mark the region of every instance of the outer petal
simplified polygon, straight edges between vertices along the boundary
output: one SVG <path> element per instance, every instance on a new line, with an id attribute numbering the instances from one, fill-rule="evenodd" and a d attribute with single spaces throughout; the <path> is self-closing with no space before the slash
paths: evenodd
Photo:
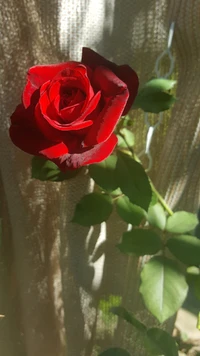
<path id="1" fill-rule="evenodd" d="M 99 66 L 103 66 L 109 69 L 115 73 L 117 69 L 118 66 L 114 63 L 106 59 L 105 58 L 89 48 L 83 47 L 82 50 L 82 63 L 89 66 L 93 70 Z"/>
<path id="2" fill-rule="evenodd" d="M 118 66 L 116 73 L 117 76 L 127 85 L 129 93 L 129 98 L 128 100 L 125 108 L 122 115 L 126 115 L 130 109 L 134 101 L 137 94 L 139 85 L 139 81 L 137 75 L 132 68 L 127 65 L 121 65 L 123 66 Z"/>
<path id="3" fill-rule="evenodd" d="M 82 51 L 82 61 L 84 64 L 89 66 L 93 70 L 99 66 L 103 66 L 106 67 L 111 70 L 127 85 L 129 92 L 129 98 L 126 106 L 124 110 L 123 115 L 125 115 L 130 109 L 137 94 L 139 83 L 139 81 L 136 73 L 135 72 L 131 67 L 127 65 L 123 65 L 119 66 L 112 62 L 106 59 L 94 51 L 88 48 L 83 48 Z"/>
<path id="4" fill-rule="evenodd" d="M 56 158 L 68 152 L 67 146 L 62 143 L 56 144 L 50 141 L 44 137 L 34 124 L 33 117 L 32 119 L 30 111 L 25 109 L 23 105 L 19 105 L 11 117 L 11 126 L 9 131 L 12 142 L 18 147 L 22 150 L 28 153 L 33 155 L 37 155 L 42 154 L 49 158 Z"/>
<path id="5" fill-rule="evenodd" d="M 72 68 L 76 67 L 78 62 L 64 62 L 64 63 L 49 65 L 34 66 L 29 69 L 27 75 L 27 83 L 24 90 L 23 95 L 23 103 L 26 109 L 30 104 L 32 95 L 38 89 L 46 82 L 53 79 L 56 75 L 67 67 Z"/>
<path id="6" fill-rule="evenodd" d="M 100 113 L 96 118 L 93 123 L 93 124 L 89 130 L 84 142 L 86 146 L 90 146 L 106 141 L 110 136 L 114 130 L 116 125 L 122 114 L 126 105 L 129 95 L 127 87 L 113 72 L 108 69 L 104 67 L 98 67 L 94 72 L 94 78 L 95 85 L 97 85 L 101 88 L 103 95 L 105 105 Z"/>
<path id="7" fill-rule="evenodd" d="M 63 172 L 69 169 L 76 169 L 80 167 L 95 163 L 100 162 L 109 156 L 113 151 L 117 143 L 117 138 L 113 133 L 108 140 L 91 148 L 89 148 L 83 152 L 71 154 L 67 154 L 60 157 L 59 159 L 53 160 Z"/>
<path id="8" fill-rule="evenodd" d="M 39 151 L 39 153 L 46 157 L 47 158 L 51 160 L 52 159 L 54 159 L 68 153 L 68 147 L 62 142 L 61 142 L 57 144 L 52 143 L 51 146 L 50 146 Z"/>

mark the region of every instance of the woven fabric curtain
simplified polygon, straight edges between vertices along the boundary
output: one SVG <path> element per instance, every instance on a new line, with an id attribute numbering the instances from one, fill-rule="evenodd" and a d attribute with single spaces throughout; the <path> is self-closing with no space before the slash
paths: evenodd
<path id="1" fill-rule="evenodd" d="M 200 89 L 199 85 L 200 63 L 200 24 L 199 20 L 200 4 L 198 0 L 5 0 L 0 0 L 0 105 L 0 200 L 1 234 L 0 259 L 0 314 L 5 315 L 0 321 L 0 353 L 4 356 L 95 356 L 111 346 L 125 347 L 133 356 L 147 356 L 130 325 L 108 314 L 106 309 L 119 301 L 147 325 L 154 325 L 155 321 L 146 312 L 139 295 L 139 260 L 121 255 L 114 246 L 127 228 L 113 215 L 108 222 L 89 229 L 70 223 L 75 206 L 82 196 L 93 189 L 93 184 L 83 172 L 72 180 L 60 183 L 46 182 L 31 179 L 31 157 L 13 146 L 8 136 L 9 118 L 20 100 L 27 69 L 33 65 L 55 63 L 71 59 L 80 60 L 82 46 L 89 47 L 119 64 L 128 64 L 134 68 L 139 76 L 141 84 L 155 75 L 154 70 L 156 60 L 166 47 L 169 28 L 172 21 L 176 22 L 172 50 L 175 60 L 173 78 L 178 80 L 177 95 L 178 99 L 171 112 L 167 112 L 153 139 L 151 151 L 153 159 L 153 165 L 150 175 L 159 192 L 163 194 L 172 208 L 195 212 L 200 202 Z M 136 138 L 136 151 L 144 150 L 147 130 L 144 124 L 143 113 L 139 110 L 132 113 Z M 164 326 L 171 332 L 172 323 Z M 164 61 L 163 67 L 168 66 Z"/>

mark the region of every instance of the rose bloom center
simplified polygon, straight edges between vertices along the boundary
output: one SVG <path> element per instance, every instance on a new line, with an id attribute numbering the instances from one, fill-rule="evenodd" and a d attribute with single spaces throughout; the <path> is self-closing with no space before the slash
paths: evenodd
<path id="1" fill-rule="evenodd" d="M 85 100 L 86 96 L 79 88 L 69 88 L 63 87 L 61 88 L 60 97 L 60 102 L 59 109 L 61 110 L 69 106 L 72 106 Z"/>

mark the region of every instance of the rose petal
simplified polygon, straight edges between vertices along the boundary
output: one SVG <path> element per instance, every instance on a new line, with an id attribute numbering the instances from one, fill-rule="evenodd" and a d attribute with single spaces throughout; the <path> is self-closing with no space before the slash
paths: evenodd
<path id="1" fill-rule="evenodd" d="M 75 121 L 74 119 L 73 126 L 74 126 L 79 122 L 81 122 L 87 118 L 96 108 L 97 107 L 101 97 L 101 93 L 100 91 L 96 93 L 96 94 L 90 101 L 84 111 L 82 106 L 82 109 L 81 107 L 82 114 L 79 115 Z M 63 117 L 65 118 L 63 115 L 64 114 L 67 112 L 67 108 L 61 111 L 62 114 L 62 118 Z"/>
<path id="2" fill-rule="evenodd" d="M 81 90 L 77 90 L 77 91 L 74 96 L 72 100 L 71 98 L 70 105 L 74 105 L 78 103 L 83 102 L 85 99 L 85 94 L 83 94 L 83 92 Z"/>
<path id="3" fill-rule="evenodd" d="M 57 144 L 52 144 L 52 145 L 46 148 L 39 151 L 39 153 L 46 157 L 47 158 L 51 160 L 52 159 L 57 158 L 63 155 L 68 153 L 68 147 L 62 142 L 61 142 Z"/>
<path id="4" fill-rule="evenodd" d="M 38 105 L 36 105 L 36 119 L 38 127 L 42 130 L 43 134 L 48 135 L 53 141 L 53 136 L 54 136 L 53 132 L 49 126 L 59 131 L 65 131 L 78 130 L 83 129 L 92 125 L 92 120 L 84 121 L 91 112 L 95 109 L 99 102 L 101 94 L 102 93 L 98 92 L 92 97 L 84 111 L 83 111 L 83 106 L 81 106 L 80 110 L 84 112 L 81 114 L 77 113 L 77 119 L 74 114 L 73 117 L 74 121 L 66 124 L 60 119 L 59 114 L 56 121 L 55 115 L 58 108 L 58 101 L 55 102 L 55 111 L 54 109 L 51 116 L 51 105 L 48 94 L 47 90 L 43 90 L 43 86 L 47 87 L 45 82 L 40 90 L 42 94 L 39 100 L 40 110 L 38 109 Z M 65 112 L 61 112 L 64 119 L 65 119 Z M 57 139 L 57 135 L 55 131 L 55 139 Z M 59 99 L 58 95 L 55 99 Z M 85 100 L 84 107 L 85 107 L 86 102 Z M 67 107 L 66 110 L 67 112 Z M 60 141 L 60 136 L 59 139 Z"/>
<path id="5" fill-rule="evenodd" d="M 27 75 L 27 83 L 24 90 L 23 95 L 23 103 L 26 109 L 30 104 L 32 95 L 38 89 L 46 82 L 53 79 L 56 75 L 67 67 L 68 68 L 72 68 L 76 67 L 78 62 L 65 62 L 63 63 L 50 65 L 46 65 L 34 66 L 29 69 Z"/>
<path id="6" fill-rule="evenodd" d="M 137 94 L 139 83 L 139 81 L 137 75 L 133 69 L 127 65 L 123 65 L 119 66 L 106 59 L 94 51 L 88 48 L 83 48 L 82 51 L 82 62 L 86 65 L 87 65 L 94 70 L 98 66 L 103 66 L 108 68 L 114 72 L 127 86 L 129 91 L 129 98 L 127 102 L 127 104 L 124 110 L 123 115 L 127 114 L 131 107 Z"/>
<path id="7" fill-rule="evenodd" d="M 35 116 L 37 125 L 39 129 L 47 138 L 55 142 L 58 142 L 63 141 L 63 135 L 67 132 L 71 131 L 78 130 L 91 126 L 94 122 L 91 120 L 83 121 L 75 123 L 77 124 L 72 123 L 68 124 L 59 123 L 59 122 L 49 118 L 47 115 L 47 109 L 44 105 L 43 108 L 43 112 L 41 112 L 40 102 L 36 105 L 35 112 Z M 44 102 L 46 99 L 45 97 Z"/>
<path id="8" fill-rule="evenodd" d="M 73 121 L 75 120 L 80 116 L 81 110 L 83 106 L 84 102 L 81 102 L 74 105 L 66 107 L 66 108 L 61 110 L 60 113 L 61 116 L 64 122 L 69 123 L 71 122 L 73 125 Z"/>
<path id="9" fill-rule="evenodd" d="M 113 151 L 117 143 L 117 138 L 113 133 L 108 140 L 89 149 L 79 153 L 69 154 L 64 155 L 62 156 L 58 159 L 53 160 L 63 172 L 69 169 L 76 169 L 83 166 L 99 162 L 103 160 L 109 156 Z"/>
<path id="10" fill-rule="evenodd" d="M 83 47 L 82 50 L 82 63 L 88 66 L 92 69 L 94 70 L 95 69 L 99 66 L 103 66 L 109 69 L 115 73 L 115 70 L 116 72 L 118 66 L 114 63 L 106 59 L 105 58 L 89 48 Z"/>
<path id="11" fill-rule="evenodd" d="M 55 98 L 60 94 L 60 90 L 61 84 L 59 81 L 54 81 L 56 82 L 53 82 L 49 89 L 48 94 L 49 99 L 50 103 L 52 100 L 53 102 Z"/>
<path id="12" fill-rule="evenodd" d="M 59 114 L 59 109 L 60 99 L 60 95 L 57 95 L 54 100 L 54 106 L 56 110 L 57 114 Z"/>
<path id="13" fill-rule="evenodd" d="M 64 123 L 57 109 L 57 105 L 58 105 L 56 100 L 58 99 L 56 97 L 55 101 L 50 102 L 49 106 L 46 109 L 46 113 L 49 118 L 50 116 L 52 120 L 58 121 L 62 123 L 62 122 Z"/>
<path id="14" fill-rule="evenodd" d="M 50 151 L 51 157 L 56 158 L 63 154 L 67 153 L 68 149 L 64 143 L 58 145 L 53 143 L 44 136 L 37 128 L 34 124 L 33 118 L 30 115 L 30 111 L 25 109 L 23 105 L 19 105 L 11 117 L 11 125 L 9 131 L 12 142 L 18 147 L 22 150 L 30 154 L 34 155 L 38 155 L 44 151 L 46 156 Z"/>
<path id="15" fill-rule="evenodd" d="M 58 142 L 63 141 L 62 138 L 62 132 L 58 130 L 57 130 L 50 125 L 41 112 L 40 105 L 39 103 L 38 103 L 35 108 L 35 120 L 38 128 L 48 140 L 55 142 Z M 51 121 L 53 121 L 52 119 Z"/>
<path id="16" fill-rule="evenodd" d="M 71 70 L 67 72 L 67 70 L 63 71 L 62 74 L 64 76 L 62 80 L 61 89 L 66 87 L 67 88 L 75 88 L 79 89 L 84 93 L 86 98 L 85 101 L 85 107 L 86 107 L 88 103 L 92 98 L 94 96 L 94 92 L 87 74 L 87 68 L 81 64 L 78 64 L 80 65 L 73 69 L 75 70 Z"/>
<path id="17" fill-rule="evenodd" d="M 98 116 L 89 130 L 84 142 L 86 146 L 96 145 L 97 144 L 107 140 L 114 130 L 117 123 L 121 116 L 126 105 L 127 100 L 129 95 L 128 90 L 126 84 L 119 79 L 113 72 L 108 69 L 104 67 L 97 67 L 94 72 L 94 81 L 101 89 L 102 93 L 105 98 L 105 104 L 102 110 Z"/>
<path id="18" fill-rule="evenodd" d="M 117 76 L 127 85 L 129 93 L 129 97 L 125 108 L 122 114 L 122 115 L 126 115 L 130 109 L 136 97 L 138 91 L 139 83 L 138 77 L 137 75 L 132 68 L 127 65 L 118 66 L 118 67 L 116 71 Z"/>
<path id="19" fill-rule="evenodd" d="M 91 126 L 94 122 L 90 120 L 84 121 L 87 117 L 96 107 L 97 106 L 100 99 L 101 93 L 99 92 L 95 95 L 89 103 L 83 114 L 78 116 L 76 120 L 75 119 L 72 123 L 64 124 L 57 121 L 52 120 L 47 114 L 47 109 L 50 104 L 47 92 L 44 92 L 39 101 L 40 108 L 42 115 L 38 114 L 39 113 L 38 109 L 38 105 L 35 107 L 37 107 L 36 112 L 36 117 L 38 126 L 39 126 L 44 134 L 45 134 L 48 129 L 47 124 L 53 128 L 54 128 L 60 131 L 67 131 L 83 129 L 83 128 Z M 46 121 L 46 123 L 43 122 Z"/>
<path id="20" fill-rule="evenodd" d="M 63 136 L 63 140 L 64 144 L 68 147 L 68 153 L 71 153 L 78 152 L 82 151 L 82 137 L 76 134 L 80 131 L 70 132 L 72 131 L 65 133 Z"/>

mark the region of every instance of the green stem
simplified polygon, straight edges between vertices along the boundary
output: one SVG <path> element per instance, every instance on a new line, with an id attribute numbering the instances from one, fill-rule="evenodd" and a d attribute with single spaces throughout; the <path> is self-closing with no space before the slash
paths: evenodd
<path id="1" fill-rule="evenodd" d="M 122 117 L 118 124 L 116 128 L 116 134 L 120 134 L 120 131 L 123 127 L 125 117 Z"/>
<path id="2" fill-rule="evenodd" d="M 166 211 L 167 211 L 169 215 L 173 215 L 173 212 L 163 198 L 160 194 L 156 189 L 152 182 L 150 180 L 152 190 L 155 194 L 158 199 L 158 200 Z"/>
<path id="3" fill-rule="evenodd" d="M 127 141 L 125 136 L 120 132 L 119 133 L 119 134 L 124 140 L 126 144 L 129 151 L 130 151 L 133 156 L 134 153 L 133 148 L 129 146 L 128 142 Z"/>
<path id="4" fill-rule="evenodd" d="M 123 196 L 125 195 L 123 194 L 121 194 L 115 197 L 112 197 L 112 195 L 111 195 L 112 201 L 114 201 L 118 199 Z"/>

